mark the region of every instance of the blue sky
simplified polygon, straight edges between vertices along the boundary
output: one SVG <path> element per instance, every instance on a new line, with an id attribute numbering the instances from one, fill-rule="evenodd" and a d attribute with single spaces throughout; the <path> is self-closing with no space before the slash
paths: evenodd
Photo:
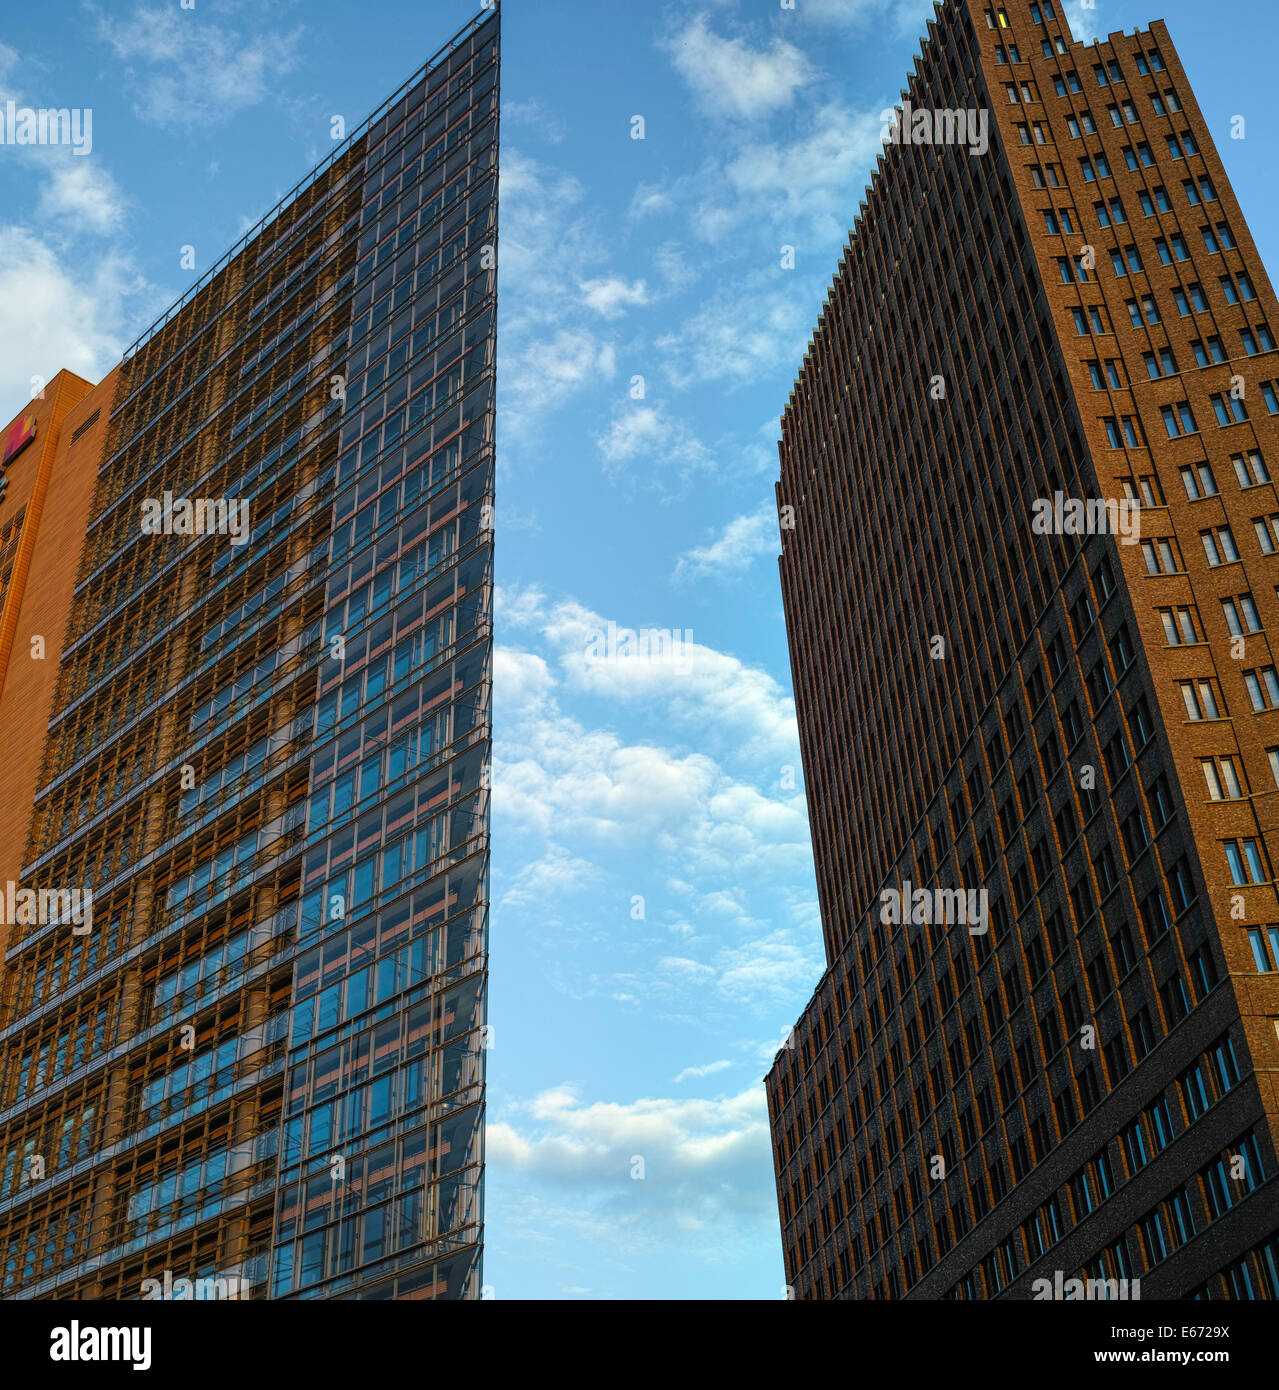
<path id="1" fill-rule="evenodd" d="M 761 1077 L 821 970 L 822 954 L 776 566 L 772 498 L 779 416 L 880 143 L 881 111 L 896 99 L 932 4 L 907 0 L 712 0 L 696 3 L 506 0 L 504 55 L 492 1027 L 486 1280 L 497 1298 L 778 1298 L 783 1275 Z M 178 265 L 186 243 L 203 271 L 326 153 L 334 114 L 353 127 L 475 12 L 469 0 L 385 0 L 359 10 L 332 0 L 99 2 L 9 7 L 0 23 L 0 101 L 94 109 L 94 153 L 0 147 L 0 421 L 21 410 L 34 378 L 67 366 L 96 380 L 192 280 Z M 1221 8 L 1190 0 L 1101 0 L 1071 15 L 1080 38 L 1166 18 L 1267 264 L 1275 255 L 1276 110 L 1268 101 L 1279 8 L 1265 2 Z M 608 626 L 693 631 L 682 661 L 590 657 L 592 638 Z M 1234 114 L 1246 116 L 1246 139 L 1228 138 Z"/>

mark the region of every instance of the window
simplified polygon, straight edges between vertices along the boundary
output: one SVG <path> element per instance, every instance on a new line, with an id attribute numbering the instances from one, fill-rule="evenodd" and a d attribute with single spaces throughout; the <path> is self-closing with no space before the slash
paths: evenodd
<path id="1" fill-rule="evenodd" d="M 1179 1077 L 1179 1085 L 1184 1098 L 1189 1119 L 1193 1122 L 1205 1113 L 1211 1102 L 1201 1062 L 1197 1062 Z"/>
<path id="2" fill-rule="evenodd" d="M 1175 542 L 1171 537 L 1140 542 L 1147 575 L 1168 575 L 1182 572 L 1175 547 Z"/>
<path id="3" fill-rule="evenodd" d="M 1279 383 L 1263 382 L 1261 388 L 1264 401 L 1270 414 L 1279 414 L 1279 393 L 1276 389 Z"/>
<path id="4" fill-rule="evenodd" d="M 1221 602 L 1228 629 L 1232 637 L 1258 632 L 1261 628 L 1259 617 L 1251 594 L 1244 594 L 1236 597 L 1222 599 Z"/>
<path id="5" fill-rule="evenodd" d="M 1161 411 L 1167 434 L 1170 439 L 1185 435 L 1197 433 L 1197 427 L 1189 402 L 1183 401 L 1175 405 L 1165 405 Z"/>
<path id="6" fill-rule="evenodd" d="M 1200 536 L 1208 563 L 1212 567 L 1235 562 L 1239 560 L 1238 552 L 1229 526 L 1222 526 L 1201 531 Z"/>
<path id="7" fill-rule="evenodd" d="M 1156 508 L 1164 506 L 1161 490 L 1155 475 L 1144 475 L 1137 479 L 1129 477 L 1120 479 L 1125 498 L 1138 506 Z"/>
<path id="8" fill-rule="evenodd" d="M 1193 610 L 1188 607 L 1178 607 L 1158 610 L 1161 618 L 1168 645 L 1196 644 L 1200 641 Z"/>
<path id="9" fill-rule="evenodd" d="M 1270 973 L 1279 968 L 1279 927 L 1269 926 L 1265 928 L 1248 928 L 1247 933 L 1255 965 L 1258 973 Z"/>
<path id="10" fill-rule="evenodd" d="M 1239 840 L 1232 839 L 1222 842 L 1233 885 L 1240 886 L 1266 882 L 1269 876 L 1266 870 L 1260 842 L 1253 837 Z"/>
<path id="11" fill-rule="evenodd" d="M 1211 363 L 1222 363 L 1225 359 L 1225 354 L 1219 337 L 1214 335 L 1205 340 L 1192 340 L 1191 346 L 1194 351 L 1197 365 L 1201 367 L 1207 366 Z"/>
<path id="12" fill-rule="evenodd" d="M 1165 347 L 1156 351 L 1147 352 L 1143 354 L 1143 361 L 1150 379 L 1157 379 L 1162 376 L 1177 374 L 1177 368 L 1175 358 L 1171 348 Z"/>
<path id="13" fill-rule="evenodd" d="M 1174 1026 L 1190 1012 L 1190 1002 L 1183 979 L 1178 971 L 1174 971 L 1167 981 L 1161 986 L 1159 991 L 1170 1026 Z"/>
<path id="14" fill-rule="evenodd" d="M 1144 1129 L 1140 1117 L 1122 1131 L 1122 1144 L 1129 1176 L 1134 1176 L 1148 1161 Z"/>
<path id="15" fill-rule="evenodd" d="M 1180 285 L 1174 288 L 1173 295 L 1179 314 L 1184 317 L 1189 315 L 1193 312 L 1203 312 L 1206 308 L 1206 304 L 1201 287 L 1196 284 L 1183 289 Z"/>
<path id="16" fill-rule="evenodd" d="M 1233 278 L 1228 275 L 1220 278 L 1220 283 L 1224 298 L 1228 304 L 1237 304 L 1255 299 L 1255 294 L 1249 278 L 1245 272 L 1239 271 Z"/>
<path id="17" fill-rule="evenodd" d="M 1263 484 L 1270 481 L 1264 458 L 1257 449 L 1246 452 L 1232 455 L 1231 459 L 1241 489 Z"/>
<path id="18" fill-rule="evenodd" d="M 1222 427 L 1241 422 L 1246 421 L 1248 417 L 1242 400 L 1232 395 L 1213 394 L 1210 398 L 1218 425 Z"/>
<path id="19" fill-rule="evenodd" d="M 1193 501 L 1217 495 L 1217 486 L 1210 465 L 1204 462 L 1195 465 L 1183 467 L 1180 473 L 1188 499 Z"/>
<path id="20" fill-rule="evenodd" d="M 1267 666 L 1259 669 L 1244 671 L 1243 676 L 1244 683 L 1249 695 L 1251 706 L 1255 713 L 1266 709 L 1279 707 L 1279 681 L 1273 666 Z"/>
<path id="21" fill-rule="evenodd" d="M 1211 1067 L 1217 1086 L 1219 1095 L 1225 1095 L 1240 1082 L 1240 1073 L 1232 1038 L 1226 1033 L 1208 1048 Z"/>
<path id="22" fill-rule="evenodd" d="M 1045 230 L 1050 234 L 1057 234 L 1059 229 L 1055 216 L 1051 209 L 1045 209 L 1042 214 L 1045 222 Z"/>
<path id="23" fill-rule="evenodd" d="M 1220 717 L 1220 709 L 1213 684 L 1210 680 L 1180 682 L 1179 686 L 1189 719 L 1193 721 L 1208 719 L 1216 719 Z"/>
<path id="24" fill-rule="evenodd" d="M 1218 242 L 1223 249 L 1235 249 L 1236 243 L 1227 223 L 1219 221 L 1216 225 L 1216 234 Z M 1209 229 L 1204 228 L 1205 232 Z"/>
<path id="25" fill-rule="evenodd" d="M 1245 792 L 1233 757 L 1200 759 L 1210 801 L 1217 801 L 1242 798 Z"/>
<path id="26" fill-rule="evenodd" d="M 1134 300 L 1125 301 L 1131 321 L 1135 327 L 1142 327 L 1143 321 L 1148 325 L 1154 325 L 1160 322 L 1158 310 L 1154 299 L 1150 296 L 1144 296 L 1140 301 Z"/>
<path id="27" fill-rule="evenodd" d="M 1272 514 L 1267 517 L 1254 518 L 1253 524 L 1262 554 L 1274 554 L 1279 548 L 1279 514 Z"/>

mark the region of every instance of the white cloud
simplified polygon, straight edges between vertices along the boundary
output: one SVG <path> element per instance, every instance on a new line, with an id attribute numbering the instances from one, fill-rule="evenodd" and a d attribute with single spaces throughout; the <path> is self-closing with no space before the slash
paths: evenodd
<path id="1" fill-rule="evenodd" d="M 588 307 L 606 319 L 619 318 L 628 308 L 644 306 L 650 302 L 645 281 L 641 280 L 629 284 L 621 276 L 610 276 L 604 278 L 586 281 L 580 285 L 583 301 Z"/>
<path id="2" fill-rule="evenodd" d="M 707 1263 L 733 1259 L 745 1243 L 770 1238 L 776 1221 L 776 1199 L 771 1174 L 771 1152 L 764 1089 L 758 1082 L 737 1095 L 712 1099 L 646 1097 L 627 1102 L 583 1101 L 574 1086 L 554 1087 L 491 1121 L 486 1132 L 486 1155 L 499 1183 L 522 1183 L 519 1204 L 532 1230 L 566 1227 L 622 1257 L 666 1248 Z"/>
<path id="3" fill-rule="evenodd" d="M 771 675 L 728 654 L 694 641 L 687 647 L 687 670 L 678 670 L 660 656 L 639 655 L 607 659 L 588 656 L 589 645 L 608 628 L 608 619 L 571 599 L 548 604 L 538 595 L 536 602 L 526 598 L 521 612 L 526 625 L 538 625 L 568 688 L 618 702 L 630 702 L 646 710 L 663 709 L 663 723 L 673 716 L 698 730 L 699 742 L 721 737 L 745 762 L 798 766 L 799 754 L 794 702 Z M 513 592 L 505 602 L 520 602 Z M 497 695 L 504 702 L 504 686 Z"/>
<path id="4" fill-rule="evenodd" d="M 523 866 L 516 876 L 515 884 L 502 897 L 500 905 L 504 908 L 523 906 L 531 903 L 554 901 L 600 877 L 599 868 L 558 845 L 552 845 L 541 859 Z"/>
<path id="5" fill-rule="evenodd" d="M 48 180 L 40 196 L 37 212 L 41 218 L 66 218 L 77 232 L 107 233 L 117 230 L 123 218 L 124 205 L 122 196 L 110 174 L 97 163 L 95 156 L 77 157 L 69 151 L 51 149 L 46 164 Z"/>
<path id="6" fill-rule="evenodd" d="M 683 423 L 670 417 L 662 405 L 637 403 L 620 409 L 607 430 L 597 441 L 607 471 L 616 475 L 625 473 L 633 479 L 658 488 L 664 486 L 663 470 L 674 473 L 682 485 L 698 472 L 714 471 L 714 455 Z"/>
<path id="7" fill-rule="evenodd" d="M 793 241 L 801 232 L 809 244 L 825 243 L 834 248 L 846 239 L 856 208 L 882 144 L 882 111 L 892 103 L 886 100 L 856 112 L 832 101 L 814 111 L 806 127 L 790 141 L 746 141 L 719 165 L 712 165 L 685 188 L 698 197 L 692 224 L 700 239 L 713 244 L 723 242 L 728 235 L 763 226 Z"/>
<path id="8" fill-rule="evenodd" d="M 803 791 L 798 784 L 798 745 L 793 704 L 770 675 L 716 650 L 692 642 L 689 669 L 678 673 L 659 657 L 591 658 L 587 642 L 608 627 L 604 618 L 572 600 L 551 603 L 540 591 L 503 588 L 498 593 L 498 622 L 539 647 L 536 652 L 498 648 L 495 661 L 494 813 L 504 839 L 521 847 L 525 857 L 504 906 L 518 910 L 587 885 L 597 887 L 591 921 L 641 892 L 648 900 L 648 920 L 612 953 L 604 970 L 562 962 L 560 988 L 631 1004 L 661 1000 L 669 1015 L 707 1019 L 710 1006 L 726 1016 L 791 1009 L 821 971 L 820 932 L 811 900 L 811 850 Z M 651 721 L 659 738 L 595 727 L 561 709 L 561 700 L 586 695 L 618 716 Z M 695 752 L 669 745 L 681 730 L 689 731 Z"/>
<path id="9" fill-rule="evenodd" d="M 584 327 L 562 327 L 545 336 L 512 334 L 501 353 L 499 376 L 500 409 L 503 431 L 508 439 L 526 442 L 542 415 L 561 406 L 581 392 L 611 382 L 616 374 L 616 353 L 614 345 Z"/>
<path id="10" fill-rule="evenodd" d="M 657 967 L 659 972 L 680 977 L 687 980 L 697 980 L 713 977 L 715 973 L 713 967 L 686 957 L 663 957 L 658 960 Z"/>
<path id="11" fill-rule="evenodd" d="M 684 578 L 723 577 L 738 574 L 750 568 L 757 559 L 778 553 L 779 548 L 777 515 L 773 506 L 767 504 L 754 513 L 740 516 L 730 521 L 717 538 L 706 546 L 693 548 L 680 557 L 673 574 L 677 580 Z"/>
<path id="12" fill-rule="evenodd" d="M 782 39 L 774 39 L 767 49 L 752 49 L 742 38 L 724 38 L 711 32 L 704 15 L 698 15 L 664 43 L 674 66 L 687 83 L 700 107 L 713 116 L 738 119 L 761 119 L 789 106 L 810 75 L 809 64 L 801 51 Z"/>
<path id="13" fill-rule="evenodd" d="M 762 1086 L 753 1086 L 733 1097 L 712 1100 L 642 1098 L 629 1103 L 580 1101 L 576 1086 L 563 1085 L 542 1092 L 519 1109 L 528 1117 L 522 1134 L 513 1124 L 500 1120 L 487 1126 L 486 1154 L 489 1164 L 577 1184 L 584 1181 L 606 1184 L 629 1182 L 632 1155 L 643 1154 L 648 1168 L 667 1176 L 711 1173 L 716 1180 L 726 1180 L 745 1158 L 752 1162 L 768 1150 L 767 1110 Z"/>
<path id="14" fill-rule="evenodd" d="M 76 154 L 70 146 L 62 145 L 13 146 L 8 155 L 45 180 L 38 199 L 37 216 L 58 223 L 57 234 L 65 238 L 85 233 L 102 234 L 117 231 L 123 218 L 125 200 L 103 164 L 100 153 Z M 0 43 L 0 103 L 12 100 L 18 105 L 31 104 L 32 99 L 16 87 L 12 80 L 20 68 L 20 56 L 16 50 Z"/>
<path id="15" fill-rule="evenodd" d="M 597 318 L 602 312 L 621 313 L 630 285 L 620 294 L 605 289 L 612 277 L 590 274 L 607 260 L 606 246 L 580 208 L 586 195 L 577 179 L 547 167 L 510 148 L 502 156 L 503 244 L 500 274 L 504 311 L 502 334 L 499 341 L 499 404 L 506 449 L 528 450 L 546 416 L 580 395 L 603 387 L 616 376 L 617 348 L 612 338 L 598 331 Z M 582 290 L 594 285 L 597 303 L 590 309 Z"/>
<path id="16" fill-rule="evenodd" d="M 637 220 L 647 216 L 659 215 L 672 210 L 675 205 L 671 190 L 660 185 L 641 182 L 634 191 L 627 216 Z"/>
<path id="17" fill-rule="evenodd" d="M 565 124 L 552 115 L 534 98 L 523 102 L 503 101 L 501 115 L 503 123 L 517 124 L 532 128 L 550 144 L 562 143 L 567 132 Z"/>
<path id="18" fill-rule="evenodd" d="M 499 274 L 503 293 L 508 293 L 503 332 L 521 339 L 550 327 L 561 327 L 577 301 L 576 288 L 590 267 L 602 264 L 607 258 L 605 244 L 579 210 L 585 201 L 585 189 L 575 177 L 543 164 L 510 146 L 503 150 L 500 169 L 500 195 L 502 202 L 502 249 Z"/>
<path id="19" fill-rule="evenodd" d="M 719 1060 L 711 1063 L 686 1067 L 675 1076 L 674 1080 L 675 1084 L 680 1084 L 689 1079 L 697 1079 L 712 1075 L 731 1068 L 733 1064 L 730 1060 Z"/>
<path id="20" fill-rule="evenodd" d="M 138 5 L 127 18 L 99 16 L 99 34 L 111 49 L 135 95 L 137 113 L 145 119 L 165 125 L 210 125 L 260 103 L 277 88 L 278 78 L 295 68 L 302 27 L 287 33 L 244 34 L 203 20 L 198 11 L 182 11 L 175 5 L 154 6 Z"/>
<path id="21" fill-rule="evenodd" d="M 786 271 L 755 271 L 736 283 L 726 282 L 674 331 L 661 335 L 654 344 L 664 356 L 663 371 L 672 385 L 682 390 L 714 381 L 743 386 L 764 376 L 788 373 L 801 361 L 819 305 L 811 305 L 786 282 Z"/>
<path id="22" fill-rule="evenodd" d="M 119 359 L 126 344 L 123 328 L 127 304 L 142 286 L 126 259 L 111 255 L 100 258 L 86 276 L 73 276 L 48 245 L 21 228 L 0 228 L 0 380 L 6 387 L 0 394 L 0 419 L 18 411 L 30 396 L 25 384 L 37 373 L 49 380 L 63 367 L 91 380 L 98 380 Z"/>
<path id="23" fill-rule="evenodd" d="M 800 20 L 822 28 L 864 29 L 872 24 L 886 28 L 897 37 L 911 37 L 925 32 L 927 20 L 933 17 L 934 10 L 932 0 L 800 0 L 796 13 Z"/>
<path id="24" fill-rule="evenodd" d="M 1094 6 L 1085 7 L 1079 0 L 1064 0 L 1064 11 L 1073 39 L 1086 43 L 1094 43 L 1106 30 L 1099 18 L 1099 8 Z"/>

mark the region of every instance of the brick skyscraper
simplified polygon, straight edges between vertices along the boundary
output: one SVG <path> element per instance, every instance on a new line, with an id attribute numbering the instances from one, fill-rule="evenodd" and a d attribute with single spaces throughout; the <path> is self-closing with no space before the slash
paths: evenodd
<path id="1" fill-rule="evenodd" d="M 499 19 L 490 9 L 448 44 L 183 298 L 98 388 L 62 373 L 10 432 L 12 488 L 0 502 L 1 670 L 6 736 L 0 779 L 5 958 L 0 1037 L 0 1296 L 6 1299 L 193 1297 L 426 1299 L 479 1297 L 481 1273 L 491 647 Z M 31 892 L 83 896 L 72 915 L 13 910 Z"/>
<path id="2" fill-rule="evenodd" d="M 767 1080 L 787 1277 L 798 1298 L 1032 1298 L 1049 1280 L 1140 1280 L 1140 1297 L 1279 1298 L 1279 925 L 1279 656 L 1279 498 L 1271 478 L 1279 468 L 1279 305 L 1165 25 L 1086 46 L 1073 41 L 1058 2 L 951 0 L 938 7 L 906 94 L 911 111 L 989 113 L 988 146 L 890 143 L 880 160 L 783 420 L 781 571 L 829 969 Z M 1141 537 L 1036 529 L 1036 500 L 1067 512 L 1057 497 L 1137 502 Z M 881 921 L 885 892 L 905 887 L 988 893 L 987 932 L 917 909 L 905 925 Z"/>

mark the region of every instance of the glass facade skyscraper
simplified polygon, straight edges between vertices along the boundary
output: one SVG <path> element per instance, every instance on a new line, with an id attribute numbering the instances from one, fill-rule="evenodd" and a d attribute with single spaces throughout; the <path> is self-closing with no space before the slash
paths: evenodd
<path id="1" fill-rule="evenodd" d="M 495 380 L 499 15 L 486 9 L 133 346 L 116 374 L 66 633 L 49 657 L 60 663 L 18 889 L 83 894 L 79 915 L 13 912 L 8 929 L 0 1039 L 0 1296 L 11 1298 L 166 1298 L 179 1280 L 205 1280 L 205 1297 L 402 1299 L 479 1297 L 481 1279 Z"/>

